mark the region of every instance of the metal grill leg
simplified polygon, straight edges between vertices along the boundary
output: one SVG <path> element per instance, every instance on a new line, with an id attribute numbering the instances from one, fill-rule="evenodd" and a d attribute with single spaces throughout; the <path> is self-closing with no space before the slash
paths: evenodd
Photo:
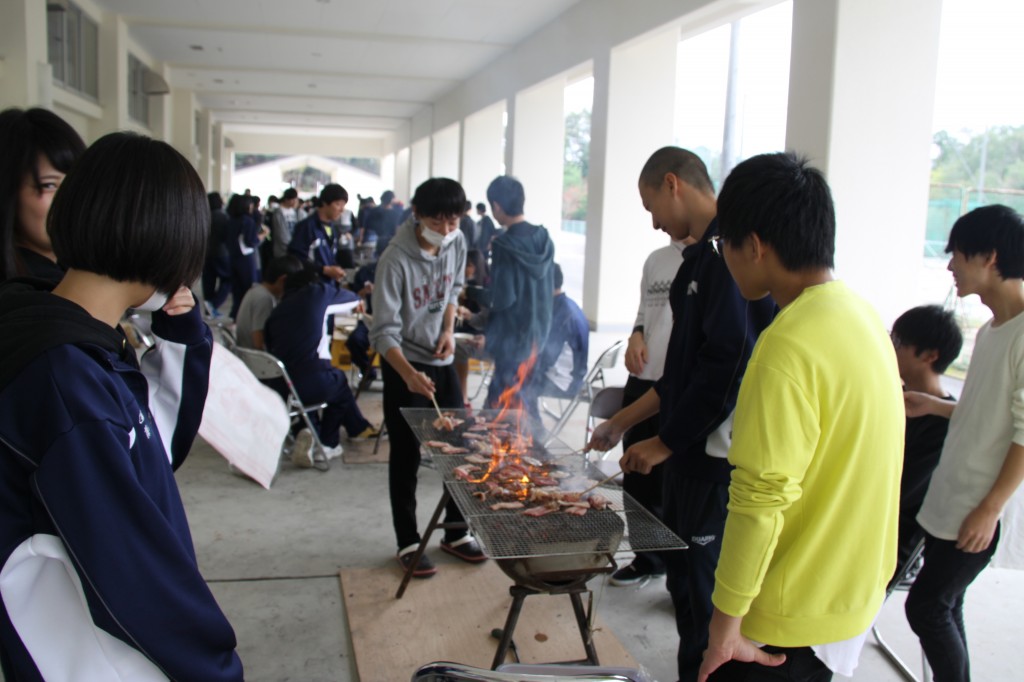
<path id="1" fill-rule="evenodd" d="M 599 665 L 597 653 L 593 643 L 592 633 L 589 626 L 588 618 L 583 606 L 580 592 L 571 592 L 570 596 L 586 654 L 588 663 L 595 666 Z"/>
<path id="2" fill-rule="evenodd" d="M 499 644 L 490 669 L 495 670 L 505 662 L 505 658 L 512 641 L 512 637 L 526 596 L 534 592 L 518 586 L 512 586 L 509 590 L 513 597 L 513 601 L 509 611 Z"/>
<path id="3" fill-rule="evenodd" d="M 420 558 L 425 551 L 429 540 L 432 534 L 439 524 L 438 522 L 441 514 L 450 499 L 450 494 L 445 486 L 443 494 L 436 508 L 418 547 L 409 566 L 406 570 L 399 588 L 396 594 L 396 599 L 401 599 L 412 577 L 412 574 Z"/>

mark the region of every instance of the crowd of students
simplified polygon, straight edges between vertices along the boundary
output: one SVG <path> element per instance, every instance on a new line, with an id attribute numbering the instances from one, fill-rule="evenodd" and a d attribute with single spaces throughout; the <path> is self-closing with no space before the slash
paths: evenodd
<path id="1" fill-rule="evenodd" d="M 173 471 L 184 462 L 196 434 L 207 390 L 213 340 L 189 285 L 200 279 L 212 310 L 230 303 L 240 344 L 269 350 L 285 363 L 304 401 L 327 403 L 316 425 L 328 458 L 340 454 L 340 429 L 354 439 L 377 436 L 326 351 L 331 314 L 363 304 L 373 319 L 350 336 L 350 348 L 369 377 L 368 347 L 382 357 L 384 418 L 390 438 L 389 487 L 398 563 L 423 578 L 438 570 L 426 553 L 412 566 L 420 538 L 415 516 L 420 445 L 399 410 L 404 407 L 465 407 L 465 361 L 485 355 L 495 363 L 486 406 L 496 406 L 505 388 L 522 383 L 517 405 L 540 427 L 539 396 L 575 394 L 586 370 L 587 324 L 580 307 L 566 298 L 548 230 L 525 220 L 525 188 L 509 175 L 494 179 L 476 220 L 457 181 L 434 177 L 417 187 L 407 210 L 389 193 L 352 216 L 345 188 L 328 184 L 304 217 L 293 189 L 274 202 L 265 225 L 253 197 L 207 195 L 192 166 L 167 144 L 129 133 L 108 134 L 87 148 L 71 127 L 47 110 L 0 112 L 2 211 L 0 309 L 0 458 L 5 552 L 0 558 L 0 664 L 7 679 L 61 679 L 70 669 L 103 678 L 242 679 L 234 633 L 200 576 Z M 626 488 L 690 544 L 687 551 L 638 556 L 612 578 L 627 585 L 664 572 L 677 617 L 679 680 L 825 680 L 851 673 L 897 568 L 923 538 L 925 560 L 907 598 L 906 614 L 940 682 L 970 679 L 963 606 L 966 589 L 989 562 L 1004 530 L 999 518 L 1024 475 L 1024 218 L 1003 205 L 977 208 L 955 222 L 946 247 L 958 296 L 978 295 L 994 316 L 979 332 L 961 399 L 956 403 L 939 381 L 963 343 L 954 319 L 939 306 L 921 306 L 899 316 L 889 333 L 872 307 L 833 275 L 836 215 L 823 175 L 793 154 L 764 154 L 739 163 L 716 196 L 703 162 L 687 150 L 669 146 L 653 153 L 638 175 L 639 200 L 673 243 L 653 253 L 643 268 L 640 311 L 625 355 L 630 377 L 622 410 L 597 428 L 588 448 L 605 451 L 622 440 Z M 151 311 L 158 351 L 139 362 L 119 324 L 128 309 Z M 487 559 L 473 535 L 456 525 L 446 529 L 440 549 L 473 564 Z M 369 243 L 378 257 L 347 286 L 348 252 Z M 310 432 L 298 433 L 292 461 L 313 466 Z M 460 349 L 455 340 L 457 322 L 477 335 Z M 525 383 L 516 370 L 536 361 Z M 453 503 L 445 521 L 464 520 Z"/>

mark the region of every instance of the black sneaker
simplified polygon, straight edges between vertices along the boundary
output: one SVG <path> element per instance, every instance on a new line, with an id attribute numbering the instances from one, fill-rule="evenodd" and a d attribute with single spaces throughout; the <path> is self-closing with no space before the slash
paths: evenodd
<path id="1" fill-rule="evenodd" d="M 625 586 L 641 584 L 649 580 L 653 577 L 663 575 L 659 573 L 646 572 L 636 568 L 634 562 L 629 565 L 624 567 L 613 573 L 609 581 L 613 586 Z"/>
<path id="2" fill-rule="evenodd" d="M 411 575 L 416 578 L 427 578 L 432 576 L 437 573 L 437 568 L 424 552 L 420 557 Z M 399 554 L 395 557 L 402 567 L 403 571 L 407 571 L 415 556 L 415 550 L 403 554 Z"/>
<path id="3" fill-rule="evenodd" d="M 450 542 L 442 542 L 440 546 L 443 551 L 469 563 L 479 563 L 487 560 L 488 558 L 474 538 L 470 535 L 466 535 L 459 539 Z"/>

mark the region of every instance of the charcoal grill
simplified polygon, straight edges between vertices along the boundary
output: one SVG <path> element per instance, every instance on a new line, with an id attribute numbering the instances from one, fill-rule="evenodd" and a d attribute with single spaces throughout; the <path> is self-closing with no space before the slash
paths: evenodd
<path id="1" fill-rule="evenodd" d="M 494 500 L 480 500 L 472 494 L 483 486 L 456 477 L 455 468 L 466 463 L 466 454 L 446 454 L 439 448 L 425 445 L 432 440 L 460 448 L 471 416 L 465 409 L 444 411 L 465 422 L 453 431 L 438 430 L 434 425 L 438 412 L 428 408 L 401 408 L 401 412 L 425 450 L 429 453 L 445 484 L 443 494 L 395 597 L 401 598 L 412 577 L 412 571 L 435 529 L 448 526 L 438 523 L 443 509 L 452 498 L 465 518 L 468 526 L 488 556 L 515 582 L 510 591 L 513 599 L 492 668 L 504 663 L 524 598 L 536 594 L 569 594 L 588 658 L 581 662 L 599 665 L 590 634 L 589 615 L 581 600 L 590 579 L 601 574 L 616 571 L 615 552 L 685 549 L 686 544 L 624 491 L 616 487 L 604 485 L 596 490 L 610 502 L 607 510 L 590 510 L 581 517 L 559 512 L 539 517 L 524 516 L 520 510 L 491 510 Z M 560 490 L 583 491 L 605 478 L 604 473 L 571 448 L 556 439 L 528 449 L 525 454 L 566 475 L 558 481 Z M 517 411 L 507 411 L 501 421 L 515 434 L 519 425 L 529 422 Z M 499 410 L 479 410 L 472 413 L 492 424 L 499 415 Z"/>

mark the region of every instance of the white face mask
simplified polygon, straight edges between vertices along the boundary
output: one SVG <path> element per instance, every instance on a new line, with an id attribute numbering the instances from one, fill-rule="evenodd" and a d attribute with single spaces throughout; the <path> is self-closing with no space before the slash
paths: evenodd
<path id="1" fill-rule="evenodd" d="M 456 232 L 453 231 L 444 235 L 436 232 L 421 224 L 421 235 L 426 242 L 434 247 L 439 247 L 447 245 L 456 238 Z"/>
<path id="2" fill-rule="evenodd" d="M 158 290 L 157 290 L 142 304 L 134 307 L 134 310 L 142 312 L 154 312 L 163 308 L 169 299 L 169 295 Z"/>

